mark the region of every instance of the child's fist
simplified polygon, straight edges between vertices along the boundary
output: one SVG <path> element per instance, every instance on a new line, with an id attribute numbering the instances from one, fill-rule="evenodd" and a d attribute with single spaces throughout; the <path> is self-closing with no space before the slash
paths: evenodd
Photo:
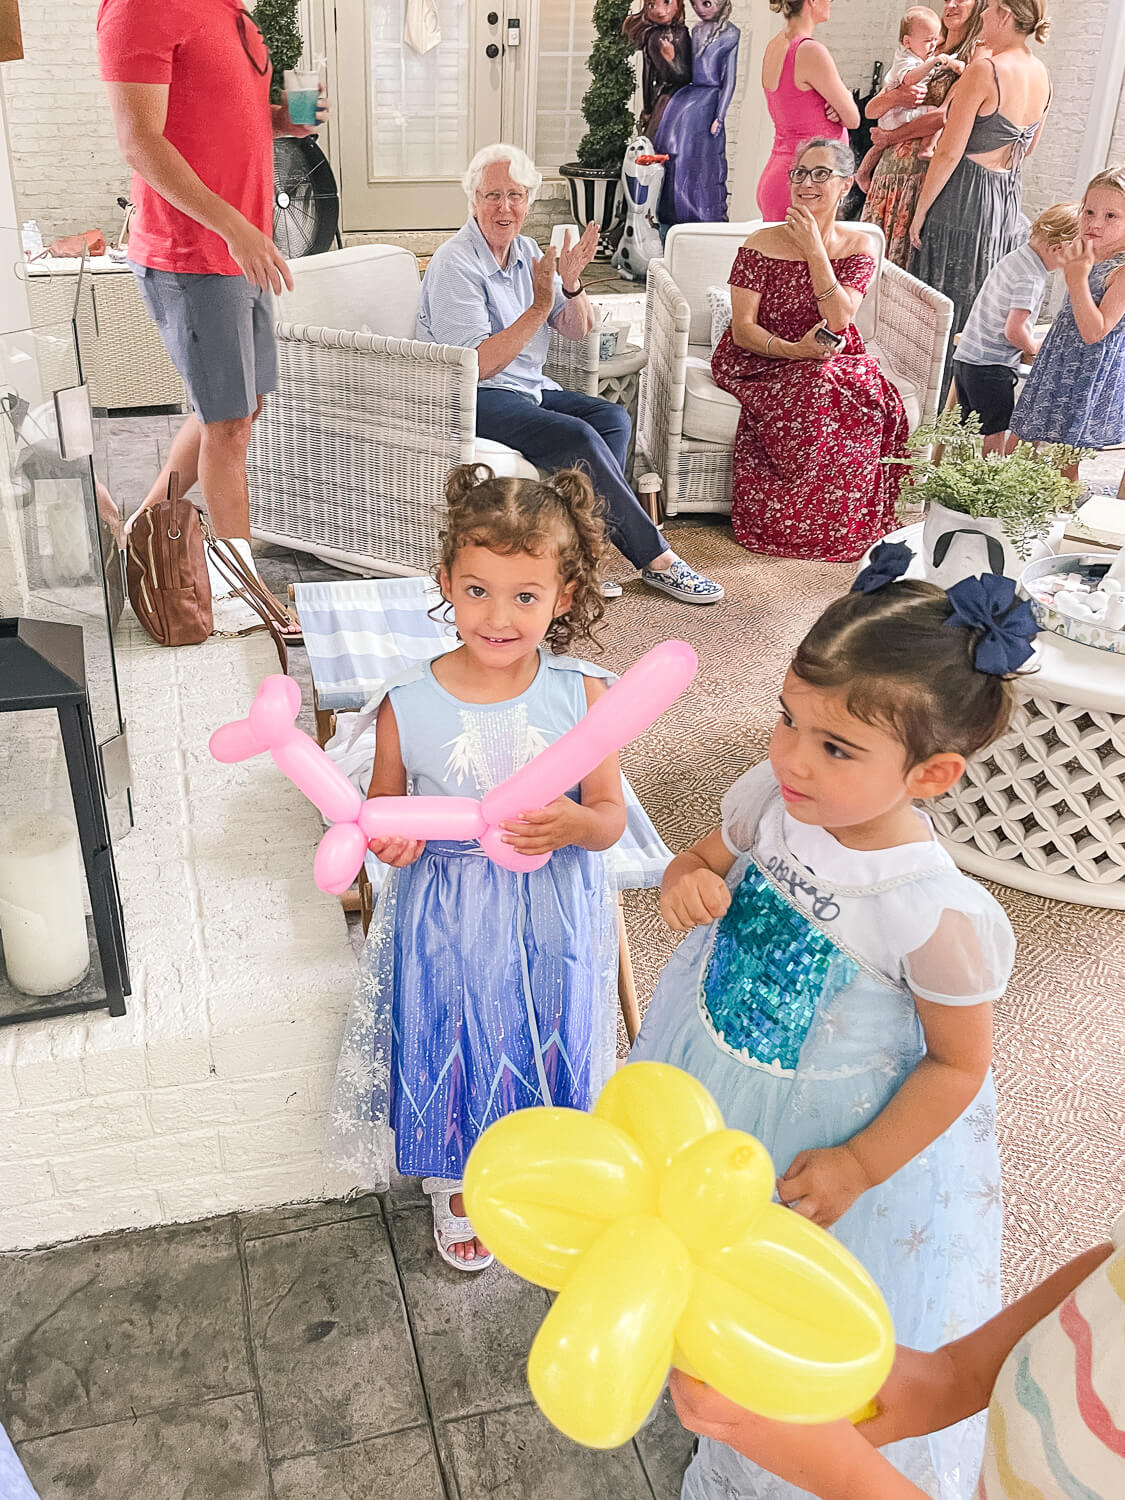
<path id="1" fill-rule="evenodd" d="M 776 1185 L 780 1201 L 826 1229 L 836 1222 L 871 1185 L 863 1166 L 848 1145 L 815 1149 L 799 1153 Z"/>
<path id="2" fill-rule="evenodd" d="M 368 848 L 384 864 L 398 868 L 404 867 L 416 861 L 420 856 L 425 846 L 425 841 L 409 839 L 399 836 L 384 838 L 376 838 L 369 841 Z"/>
<path id="3" fill-rule="evenodd" d="M 722 917 L 730 907 L 731 895 L 725 881 L 711 870 L 704 869 L 689 872 L 662 891 L 660 905 L 663 919 L 672 930 L 685 932 L 699 925 L 705 925 Z"/>

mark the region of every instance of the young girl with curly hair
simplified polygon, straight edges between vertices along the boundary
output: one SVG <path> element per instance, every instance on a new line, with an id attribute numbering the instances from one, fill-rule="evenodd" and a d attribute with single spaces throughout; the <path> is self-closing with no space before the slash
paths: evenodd
<path id="1" fill-rule="evenodd" d="M 618 934 L 616 906 L 602 854 L 620 839 L 627 821 L 618 757 L 613 755 L 566 796 L 505 826 L 505 840 L 524 855 L 554 853 L 544 868 L 520 875 L 492 863 L 476 842 L 377 839 L 370 848 L 392 870 L 369 929 L 357 998 L 344 1042 L 330 1127 L 330 1156 L 373 1187 L 386 1177 L 381 1139 L 391 1127 L 398 1172 L 420 1177 L 433 1205 L 435 1239 L 443 1259 L 460 1270 L 482 1271 L 493 1259 L 466 1221 L 459 1186 L 466 1157 L 483 1129 L 507 1112 L 535 1105 L 590 1106 L 615 1065 Z M 598 569 L 605 543 L 603 523 L 589 478 L 574 469 L 542 481 L 502 478 L 475 464 L 454 469 L 447 484 L 448 511 L 435 575 L 460 637 L 460 646 L 388 683 L 377 709 L 375 758 L 368 796 L 439 795 L 482 797 L 577 723 L 605 690 L 610 672 L 560 653 L 591 634 L 604 612 Z"/>

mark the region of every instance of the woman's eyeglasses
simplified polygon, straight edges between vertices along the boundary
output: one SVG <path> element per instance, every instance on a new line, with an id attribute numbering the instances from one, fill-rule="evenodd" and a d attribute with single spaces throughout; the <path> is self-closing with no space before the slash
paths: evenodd
<path id="1" fill-rule="evenodd" d="M 507 205 L 515 207 L 523 205 L 528 200 L 528 194 L 526 190 L 512 190 L 505 193 L 495 191 L 487 192 L 482 195 L 484 201 L 494 207 L 506 201 Z"/>
<path id="2" fill-rule="evenodd" d="M 795 185 L 803 184 L 807 179 L 817 184 L 822 184 L 833 176 L 846 177 L 846 174 L 824 166 L 819 166 L 814 168 L 796 167 L 789 171 L 788 178 Z"/>

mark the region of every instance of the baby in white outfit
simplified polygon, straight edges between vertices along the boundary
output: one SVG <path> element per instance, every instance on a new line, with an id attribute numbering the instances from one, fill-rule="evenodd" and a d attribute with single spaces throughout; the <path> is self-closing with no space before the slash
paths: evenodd
<path id="1" fill-rule="evenodd" d="M 911 87 L 924 84 L 935 69 L 953 64 L 955 60 L 936 51 L 941 34 L 941 23 L 934 11 L 925 6 L 913 6 L 905 12 L 900 25 L 900 41 L 883 84 L 883 92 L 905 85 Z M 878 125 L 885 130 L 893 130 L 925 113 L 928 107 L 920 102 L 917 106 L 903 106 L 890 109 L 879 118 Z M 857 180 L 862 191 L 869 191 L 872 175 L 882 154 L 882 148 L 873 147 L 864 158 L 857 173 Z"/>

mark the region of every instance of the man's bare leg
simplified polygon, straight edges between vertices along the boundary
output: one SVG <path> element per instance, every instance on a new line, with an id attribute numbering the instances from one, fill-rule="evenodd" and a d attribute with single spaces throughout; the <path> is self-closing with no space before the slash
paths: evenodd
<path id="1" fill-rule="evenodd" d="M 169 479 L 172 472 L 179 474 L 180 492 L 183 496 L 197 483 L 202 426 L 193 412 L 187 418 L 175 436 L 168 458 L 141 505 L 130 519 L 130 526 L 142 510 L 165 499 L 167 495 Z"/>

